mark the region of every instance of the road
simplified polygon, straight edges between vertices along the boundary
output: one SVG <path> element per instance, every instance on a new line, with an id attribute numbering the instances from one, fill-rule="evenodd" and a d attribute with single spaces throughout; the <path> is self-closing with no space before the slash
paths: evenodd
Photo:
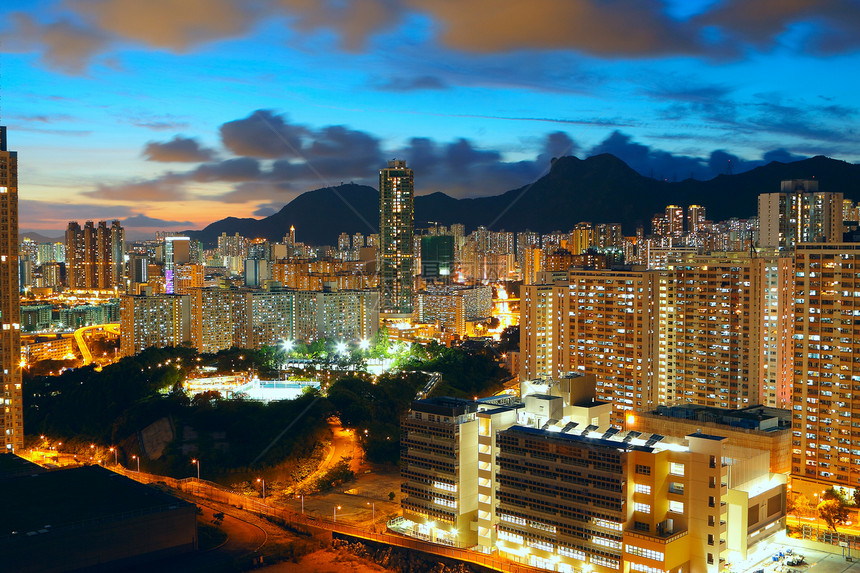
<path id="1" fill-rule="evenodd" d="M 313 472 L 301 481 L 291 486 L 284 491 L 288 496 L 293 494 L 320 477 L 329 470 L 343 458 L 351 457 L 350 467 L 354 473 L 358 473 L 360 465 L 359 457 L 361 450 L 353 431 L 344 429 L 338 420 L 333 418 L 328 421 L 332 434 L 332 442 L 326 457 Z"/>
<path id="2" fill-rule="evenodd" d="M 84 339 L 84 332 L 91 331 L 103 330 L 116 335 L 120 335 L 120 325 L 115 323 L 106 323 L 108 324 L 93 325 L 79 328 L 75 330 L 74 335 L 75 340 L 82 355 L 83 365 L 87 365 L 93 362 L 94 359 L 92 354 Z"/>
<path id="3" fill-rule="evenodd" d="M 182 495 L 202 509 L 201 521 L 212 524 L 215 513 L 224 512 L 224 519 L 218 527 L 227 534 L 228 538 L 224 544 L 208 551 L 195 552 L 123 570 L 129 573 L 147 573 L 156 569 L 161 573 L 208 573 L 236 571 L 236 564 L 246 563 L 251 564 L 267 543 L 268 536 L 265 530 L 241 517 L 243 512 L 233 509 L 225 509 L 190 496 Z"/>

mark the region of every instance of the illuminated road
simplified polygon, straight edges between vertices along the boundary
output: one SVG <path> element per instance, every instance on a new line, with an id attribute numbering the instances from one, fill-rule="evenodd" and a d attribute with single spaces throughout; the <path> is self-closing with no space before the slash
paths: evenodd
<path id="1" fill-rule="evenodd" d="M 337 463 L 344 457 L 351 457 L 350 469 L 358 474 L 359 463 L 358 454 L 360 450 L 354 432 L 345 429 L 341 427 L 340 422 L 335 419 L 331 419 L 329 423 L 332 434 L 332 444 L 326 457 L 320 464 L 317 469 L 301 481 L 291 486 L 284 491 L 287 495 L 291 494 L 302 488 L 304 485 L 312 483 L 316 479 L 320 477 Z"/>
<path id="2" fill-rule="evenodd" d="M 106 323 L 78 328 L 74 333 L 74 337 L 82 356 L 83 365 L 87 365 L 93 362 L 94 358 L 84 338 L 84 333 L 88 331 L 104 331 L 120 336 L 120 325 L 117 323 Z"/>

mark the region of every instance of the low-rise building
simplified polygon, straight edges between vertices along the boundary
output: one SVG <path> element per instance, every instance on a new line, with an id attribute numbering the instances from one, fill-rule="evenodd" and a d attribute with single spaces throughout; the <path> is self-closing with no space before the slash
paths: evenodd
<path id="1" fill-rule="evenodd" d="M 769 452 L 731 445 L 725 436 L 696 431 L 679 438 L 610 427 L 611 404 L 596 400 L 596 377 L 574 373 L 559 380 L 534 380 L 521 383 L 521 397 L 496 397 L 475 401 L 441 398 L 416 401 L 403 423 L 403 517 L 391 526 L 405 533 L 447 544 L 473 548 L 553 571 L 708 573 L 717 573 L 729 562 L 745 559 L 751 546 L 784 528 L 786 475 L 770 473 Z"/>

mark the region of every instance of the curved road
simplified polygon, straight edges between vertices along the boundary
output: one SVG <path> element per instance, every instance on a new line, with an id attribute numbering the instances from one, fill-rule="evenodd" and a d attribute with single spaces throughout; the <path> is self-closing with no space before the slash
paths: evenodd
<path id="1" fill-rule="evenodd" d="M 212 523 L 214 514 L 222 511 L 226 515 L 218 527 L 228 535 L 227 541 L 219 547 L 206 551 L 199 551 L 150 563 L 125 570 L 131 573 L 147 573 L 157 569 L 161 573 L 207 573 L 236 571 L 236 561 L 249 563 L 266 543 L 268 539 L 267 533 L 260 527 L 236 516 L 242 512 L 233 508 L 227 510 L 202 503 L 199 499 L 192 496 L 179 494 L 195 503 L 202 509 L 203 513 L 200 519 L 206 523 Z"/>
<path id="2" fill-rule="evenodd" d="M 74 338 L 81 353 L 84 365 L 87 365 L 93 362 L 93 356 L 86 343 L 83 336 L 85 331 L 100 330 L 104 330 L 113 334 L 118 335 L 120 334 L 120 325 L 117 323 L 105 323 L 107 324 L 102 324 L 83 327 L 76 329 L 74 333 Z"/>
<path id="3" fill-rule="evenodd" d="M 326 457 L 313 472 L 301 481 L 284 490 L 287 495 L 292 494 L 303 486 L 318 478 L 330 469 L 344 457 L 353 457 L 349 467 L 357 474 L 359 470 L 359 456 L 361 451 L 353 432 L 345 429 L 341 426 L 339 421 L 333 419 L 328 422 L 333 435 L 330 449 Z"/>

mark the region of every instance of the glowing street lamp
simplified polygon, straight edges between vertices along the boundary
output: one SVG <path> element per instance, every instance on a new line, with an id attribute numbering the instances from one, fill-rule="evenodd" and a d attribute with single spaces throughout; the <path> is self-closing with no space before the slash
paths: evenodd
<path id="1" fill-rule="evenodd" d="M 137 470 L 139 474 L 140 472 L 140 459 L 138 456 L 134 455 L 131 458 L 137 460 Z"/>
<path id="2" fill-rule="evenodd" d="M 334 509 L 333 513 L 334 517 L 334 520 L 336 523 L 337 511 L 341 509 L 341 506 L 335 506 Z"/>
<path id="3" fill-rule="evenodd" d="M 115 465 L 118 465 L 117 452 L 117 448 L 115 447 L 111 447 L 109 450 L 114 453 L 115 459 Z"/>
<path id="4" fill-rule="evenodd" d="M 359 348 L 363 351 L 367 351 L 370 347 L 370 343 L 371 342 L 366 339 L 362 339 L 359 343 Z"/>
<path id="5" fill-rule="evenodd" d="M 282 343 L 282 347 L 284 351 L 288 353 L 293 351 L 294 347 L 294 342 L 291 340 L 284 340 Z"/>
<path id="6" fill-rule="evenodd" d="M 265 493 L 265 480 L 261 478 L 257 478 L 257 482 L 259 483 L 262 482 L 262 497 L 264 500 L 266 496 Z"/>
<path id="7" fill-rule="evenodd" d="M 375 502 L 367 502 L 367 504 L 372 506 L 372 522 L 375 526 Z"/>
<path id="8" fill-rule="evenodd" d="M 198 459 L 192 459 L 191 463 L 196 465 L 197 467 L 197 476 L 198 482 L 200 479 L 200 460 Z"/>
<path id="9" fill-rule="evenodd" d="M 340 354 L 346 354 L 347 350 L 347 345 L 345 342 L 341 341 L 336 344 L 336 351 Z"/>

